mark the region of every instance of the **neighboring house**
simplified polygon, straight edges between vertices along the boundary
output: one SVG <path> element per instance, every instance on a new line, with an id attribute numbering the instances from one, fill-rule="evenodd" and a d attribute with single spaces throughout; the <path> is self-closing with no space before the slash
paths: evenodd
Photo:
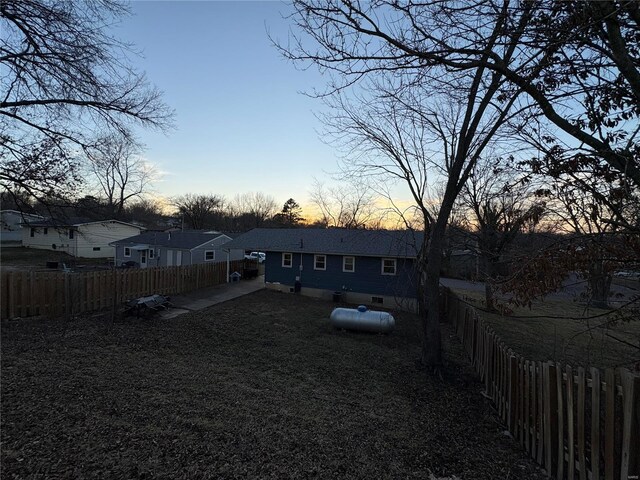
<path id="1" fill-rule="evenodd" d="M 143 231 L 142 227 L 115 220 L 94 221 L 78 218 L 71 218 L 63 220 L 42 220 L 22 224 L 22 242 L 24 247 L 60 251 L 67 253 L 75 257 L 90 258 L 103 258 L 108 257 L 113 258 L 115 250 L 110 244 L 115 241 L 136 235 Z"/>
<path id="2" fill-rule="evenodd" d="M 415 264 L 418 248 L 422 240 L 422 233 L 406 231 L 325 229 L 255 229 L 237 237 L 227 247 L 266 252 L 265 279 L 267 288 L 289 292 L 300 291 L 304 294 L 328 299 L 340 291 L 345 302 L 396 307 L 411 311 L 417 311 L 417 293 Z"/>
<path id="3" fill-rule="evenodd" d="M 224 262 L 244 259 L 244 250 L 237 249 L 229 251 L 225 244 L 231 240 L 231 236 L 215 231 L 207 231 L 189 230 L 187 231 L 155 232 L 146 232 L 139 235 L 117 241 L 112 243 L 116 250 L 115 257 L 116 265 L 120 266 L 131 261 L 134 265 L 142 268 L 160 266 L 175 266 Z"/>
<path id="4" fill-rule="evenodd" d="M 1 210 L 0 213 L 1 224 L 0 235 L 0 240 L 3 244 L 10 243 L 20 244 L 22 241 L 22 224 L 33 222 L 42 221 L 44 217 L 37 215 L 24 213 L 16 210 Z"/>

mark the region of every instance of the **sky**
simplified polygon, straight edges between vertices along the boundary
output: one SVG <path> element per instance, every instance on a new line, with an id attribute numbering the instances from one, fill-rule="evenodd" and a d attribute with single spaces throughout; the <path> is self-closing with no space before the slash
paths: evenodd
<path id="1" fill-rule="evenodd" d="M 303 205 L 307 204 L 313 177 L 323 179 L 337 168 L 337 151 L 320 140 L 319 135 L 322 125 L 313 114 L 322 110 L 323 102 L 302 94 L 326 86 L 326 79 L 314 68 L 302 71 L 281 56 L 269 39 L 268 32 L 277 39 L 286 40 L 291 22 L 282 18 L 289 6 L 276 1 L 133 1 L 131 5 L 132 14 L 113 30 L 121 40 L 133 43 L 140 56 L 131 57 L 132 63 L 147 75 L 149 80 L 164 93 L 164 100 L 175 112 L 175 129 L 167 135 L 152 131 L 140 131 L 140 138 L 147 148 L 145 157 L 163 173 L 154 188 L 157 195 L 168 197 L 189 193 L 210 193 L 223 195 L 229 199 L 239 193 L 260 191 L 272 195 L 281 205 L 291 196 Z"/>

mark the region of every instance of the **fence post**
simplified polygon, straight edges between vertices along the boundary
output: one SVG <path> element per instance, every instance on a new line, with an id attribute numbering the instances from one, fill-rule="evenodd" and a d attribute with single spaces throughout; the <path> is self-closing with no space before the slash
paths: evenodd
<path id="1" fill-rule="evenodd" d="M 637 478 L 640 473 L 640 434 L 640 397 L 640 377 L 633 375 L 625 369 L 621 369 L 621 377 L 623 396 L 623 422 L 622 441 L 621 468 L 620 479 Z"/>
<path id="2" fill-rule="evenodd" d="M 557 465 L 558 444 L 557 427 L 557 414 L 558 410 L 557 395 L 557 376 L 558 371 L 556 367 L 549 362 L 546 362 L 543 367 L 544 412 L 544 434 L 545 468 L 549 477 L 553 476 L 554 465 Z"/>
<path id="3" fill-rule="evenodd" d="M 555 424 L 556 428 L 556 440 L 557 452 L 556 456 L 557 470 L 557 478 L 562 479 L 564 474 L 564 411 L 563 382 L 563 374 L 561 365 L 557 363 L 556 378 L 556 420 Z"/>
<path id="4" fill-rule="evenodd" d="M 577 402 L 577 444 L 578 448 L 577 452 L 580 480 L 587 480 L 587 470 L 585 450 L 585 438 L 586 434 L 585 423 L 585 371 L 583 367 L 579 367 L 578 370 Z"/>
<path id="5" fill-rule="evenodd" d="M 518 392 L 518 362 L 516 357 L 512 354 L 509 358 L 509 395 L 508 404 L 509 418 L 508 424 L 509 430 L 516 439 L 517 437 L 517 412 L 519 403 Z"/>
<path id="6" fill-rule="evenodd" d="M 567 447 L 568 451 L 567 470 L 567 477 L 570 479 L 574 479 L 575 475 L 575 459 L 574 436 L 574 394 L 573 390 L 574 385 L 572 368 L 567 365 L 566 368 L 566 389 L 567 395 L 566 399 L 567 417 Z"/>
<path id="7" fill-rule="evenodd" d="M 606 404 L 605 433 L 605 480 L 613 480 L 615 472 L 614 446 L 615 442 L 615 382 L 615 373 L 613 369 L 607 369 L 605 372 L 606 394 L 605 400 Z"/>
<path id="8" fill-rule="evenodd" d="M 600 395 L 601 391 L 600 372 L 599 368 L 591 368 L 592 389 L 591 396 L 591 417 L 592 421 L 591 426 L 591 480 L 599 480 L 600 476 Z"/>

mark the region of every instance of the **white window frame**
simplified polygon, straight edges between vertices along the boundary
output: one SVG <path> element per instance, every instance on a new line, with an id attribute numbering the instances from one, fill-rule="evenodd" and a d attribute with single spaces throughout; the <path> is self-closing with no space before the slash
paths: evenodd
<path id="1" fill-rule="evenodd" d="M 282 267 L 285 268 L 292 268 L 293 262 L 293 254 L 288 252 L 283 252 L 282 255 Z"/>
<path id="2" fill-rule="evenodd" d="M 386 275 L 395 276 L 397 272 L 397 259 L 393 258 L 382 258 L 381 261 L 381 273 L 382 275 Z M 393 272 L 385 272 L 385 262 L 392 262 L 393 268 Z"/>
<path id="3" fill-rule="evenodd" d="M 49 228 L 45 227 L 43 229 L 43 235 L 48 235 L 48 229 Z"/>
<path id="4" fill-rule="evenodd" d="M 315 254 L 314 257 L 314 270 L 325 271 L 326 271 L 327 261 L 327 256 L 323 254 Z M 323 262 L 323 266 L 322 268 L 318 267 L 318 260 L 321 256 L 323 259 L 322 264 Z"/>
<path id="5" fill-rule="evenodd" d="M 155 257 L 155 253 L 154 249 L 148 249 L 148 259 L 153 259 Z"/>
<path id="6" fill-rule="evenodd" d="M 353 256 L 343 256 L 343 272 L 350 273 L 354 273 L 355 271 L 355 257 Z M 351 263 L 352 269 L 350 270 L 346 268 L 347 263 L 347 259 L 351 259 L 352 261 Z"/>
<path id="7" fill-rule="evenodd" d="M 34 238 L 35 236 L 36 229 L 32 227 L 30 229 L 30 238 Z"/>
<path id="8" fill-rule="evenodd" d="M 131 248 L 129 247 L 124 247 L 124 254 L 123 252 L 124 257 L 131 257 Z"/>
<path id="9" fill-rule="evenodd" d="M 210 262 L 215 261 L 215 250 L 205 250 L 204 253 L 204 261 L 206 262 Z M 212 258 L 208 259 L 207 258 L 207 254 L 210 253 L 212 254 Z"/>
<path id="10" fill-rule="evenodd" d="M 74 234 L 75 236 L 74 229 L 73 230 L 72 228 L 68 230 L 68 238 L 70 239 L 74 239 Z"/>

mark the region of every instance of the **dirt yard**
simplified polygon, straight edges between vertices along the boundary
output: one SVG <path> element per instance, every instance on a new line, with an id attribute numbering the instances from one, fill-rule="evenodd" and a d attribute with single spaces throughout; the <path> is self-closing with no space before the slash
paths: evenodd
<path id="1" fill-rule="evenodd" d="M 425 479 L 455 475 L 458 479 L 542 479 L 547 477 L 523 455 L 497 422 L 494 411 L 480 394 L 482 386 L 473 377 L 450 330 L 444 332 L 447 363 L 443 380 L 428 377 L 418 368 L 419 340 L 417 321 L 410 315 L 396 315 L 398 329 L 389 336 L 334 331 L 327 320 L 333 304 L 292 295 L 262 291 L 248 296 L 170 320 L 129 320 L 110 324 L 100 316 L 69 321 L 42 321 L 4 322 L 2 326 L 2 478 L 262 478 Z"/>

